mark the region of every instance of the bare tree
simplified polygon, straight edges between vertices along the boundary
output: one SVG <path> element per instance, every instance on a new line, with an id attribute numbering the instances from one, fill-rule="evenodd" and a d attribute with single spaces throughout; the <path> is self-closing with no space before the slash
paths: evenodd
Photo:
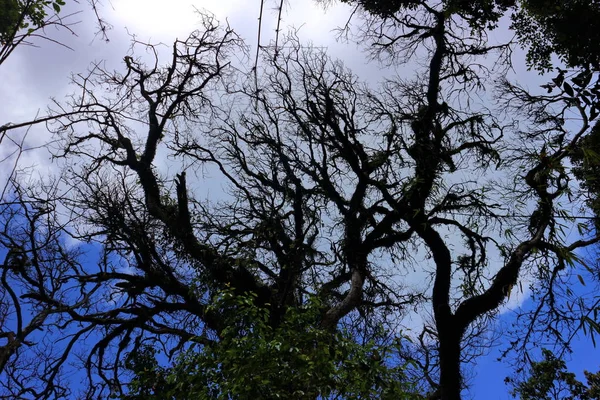
<path id="1" fill-rule="evenodd" d="M 62 379 L 61 368 L 72 345 L 67 322 L 64 318 L 67 310 L 55 305 L 65 296 L 72 297 L 69 276 L 76 276 L 80 274 L 78 261 L 79 251 L 66 249 L 63 242 L 64 227 L 56 218 L 56 188 L 51 186 L 42 187 L 36 192 L 30 192 L 24 187 L 13 185 L 10 195 L 5 196 L 1 209 L 1 223 L 0 244 L 6 251 L 1 265 L 0 288 L 0 344 L 0 398 L 7 399 L 36 398 L 61 398 L 70 394 L 69 383 Z M 55 342 L 57 332 L 63 337 L 64 343 Z M 74 335 L 81 337 L 82 332 Z"/>
<path id="2" fill-rule="evenodd" d="M 79 251 L 66 245 L 65 221 L 58 212 L 61 196 L 57 181 L 50 178 L 38 179 L 31 169 L 24 169 L 21 164 L 24 155 L 40 149 L 30 145 L 30 131 L 34 125 L 43 124 L 56 117 L 36 115 L 32 120 L 19 123 L 3 123 L 0 127 L 0 141 L 2 173 L 0 179 L 0 399 L 63 398 L 71 395 L 71 384 L 63 380 L 63 370 L 74 343 L 86 333 L 87 329 L 71 332 L 70 325 L 64 318 L 68 313 L 68 307 L 74 304 L 81 306 L 86 300 L 73 294 L 72 277 L 81 275 Z M 2 3 L 0 14 L 0 66 L 17 49 L 26 46 L 37 46 L 44 40 L 69 49 L 67 45 L 56 40 L 49 31 L 55 29 L 75 33 L 72 29 L 76 13 L 65 13 L 61 8 L 66 5 L 63 1 L 7 0 Z M 105 37 L 108 25 L 100 19 L 94 0 L 91 5 L 98 19 L 101 34 Z M 64 296 L 74 301 L 67 306 L 63 304 Z"/>
<path id="3" fill-rule="evenodd" d="M 92 346 L 82 354 L 90 382 L 87 398 L 109 391 L 121 395 L 128 378 L 121 368 L 123 356 L 148 342 L 163 346 L 166 354 L 175 355 L 193 340 L 207 347 L 218 340 L 231 309 L 214 309 L 211 298 L 221 290 L 232 289 L 236 294 L 252 293 L 257 306 L 267 309 L 271 326 L 278 327 L 286 311 L 316 296 L 323 308 L 316 326 L 333 331 L 347 325 L 362 337 L 374 337 L 382 324 L 392 331 L 413 308 L 427 317 L 417 346 L 403 355 L 420 366 L 434 398 L 459 399 L 464 382 L 461 367 L 489 345 L 488 329 L 499 308 L 533 275 L 541 303 L 560 324 L 566 321 L 552 302 L 561 279 L 576 258 L 573 252 L 599 242 L 593 231 L 582 231 L 584 238 L 571 241 L 560 227 L 585 205 L 570 197 L 576 192 L 567 169 L 569 157 L 590 130 L 597 99 L 582 100 L 589 87 L 597 87 L 591 76 L 578 86 L 555 82 L 550 96 L 534 95 L 497 77 L 505 71 L 510 44 L 489 43 L 484 30 L 468 27 L 469 20 L 424 1 L 410 2 L 410 14 L 367 20 L 362 34 L 395 64 L 417 56 L 421 62 L 414 77 L 388 79 L 375 89 L 322 52 L 302 45 L 293 35 L 280 39 L 281 46 L 265 52 L 253 75 L 244 44 L 229 27 L 219 28 L 212 16 L 203 16 L 203 29 L 172 45 L 169 63 L 161 64 L 163 46 L 134 42 L 150 59 L 124 57 L 124 72 L 107 71 L 100 62 L 74 80 L 78 90 L 67 104 L 58 105 L 53 129 L 63 143 L 57 154 L 65 160 L 64 182 L 70 193 L 61 203 L 69 210 L 69 223 L 78 227 L 74 237 L 101 245 L 101 256 L 96 265 L 73 269 L 74 295 L 39 297 L 63 312 L 74 341 L 86 334 Z M 209 182 L 205 175 L 216 176 L 228 183 L 223 197 L 201 200 Z M 498 52 L 500 69 L 486 68 L 480 59 Z M 501 103 L 496 110 L 482 94 L 496 89 Z M 531 326 L 539 329 L 553 325 L 534 312 Z M 578 127 L 560 122 L 575 112 Z M 423 283 L 411 284 L 408 275 L 418 273 Z"/>

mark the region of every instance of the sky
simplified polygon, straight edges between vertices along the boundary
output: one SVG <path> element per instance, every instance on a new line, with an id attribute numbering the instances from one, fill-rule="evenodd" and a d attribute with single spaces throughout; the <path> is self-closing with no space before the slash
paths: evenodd
<path id="1" fill-rule="evenodd" d="M 83 73 L 94 62 L 105 60 L 109 68 L 118 68 L 129 49 L 131 35 L 145 42 L 171 44 L 175 38 L 182 39 L 199 26 L 194 8 L 205 9 L 215 14 L 219 20 L 226 21 L 255 49 L 258 26 L 259 0 L 190 1 L 186 0 L 105 0 L 99 10 L 103 18 L 114 27 L 107 33 L 110 40 L 106 43 L 98 33 L 93 17 L 85 2 L 76 6 L 68 5 L 68 11 L 82 11 L 73 17 L 75 36 L 67 32 L 53 32 L 52 36 L 73 50 L 50 43 L 39 43 L 39 47 L 24 47 L 17 50 L 0 69 L 0 99 L 10 99 L 0 110 L 0 121 L 18 122 L 28 120 L 37 113 L 43 114 L 53 98 L 60 100 L 73 89 L 69 84 L 71 73 Z M 356 44 L 336 42 L 333 30 L 346 22 L 349 15 L 349 8 L 332 5 L 325 14 L 321 8 L 308 0 L 299 5 L 285 6 L 282 26 L 295 26 L 302 41 L 312 41 L 314 45 L 327 48 L 329 55 L 343 60 L 347 66 L 363 77 L 376 81 L 384 73 L 376 63 L 367 63 L 365 55 Z M 503 379 L 512 372 L 504 365 L 496 362 L 496 349 L 478 361 L 470 395 L 476 399 L 509 399 Z M 600 354 L 586 339 L 577 341 L 569 366 L 579 373 L 585 368 L 594 369 L 600 366 L 593 364 Z M 24 153 L 20 163 L 31 166 L 41 175 L 59 171 L 49 154 L 40 149 Z M 514 57 L 515 65 L 513 76 L 533 87 L 546 81 L 526 69 L 521 52 L 517 50 Z M 261 44 L 266 44 L 273 36 L 276 18 L 276 10 L 266 7 L 264 14 Z M 49 140 L 49 136 L 41 126 L 28 133 L 27 145 L 35 149 Z M 0 148 L 0 160 L 9 155 L 12 149 L 4 143 Z M 509 309 L 527 300 L 527 296 L 514 296 Z M 512 315 L 509 311 L 502 315 L 502 323 L 511 324 Z M 505 38 L 500 30 L 498 40 Z M 0 183 L 6 178 L 0 174 Z"/>

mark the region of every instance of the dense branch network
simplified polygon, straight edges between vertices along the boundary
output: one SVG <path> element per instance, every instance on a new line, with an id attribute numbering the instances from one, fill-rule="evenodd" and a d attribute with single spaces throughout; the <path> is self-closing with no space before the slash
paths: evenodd
<path id="1" fill-rule="evenodd" d="M 144 48 L 148 58 L 124 57 L 123 72 L 106 71 L 101 63 L 73 80 L 78 90 L 67 104 L 56 103 L 56 119 L 51 126 L 63 145 L 56 155 L 65 161 L 64 182 L 70 194 L 59 201 L 76 229 L 68 234 L 100 247 L 98 261 L 83 267 L 66 252 L 60 254 L 67 268 L 52 291 L 38 286 L 44 275 L 28 279 L 31 266 L 3 268 L 2 284 L 14 307 L 44 305 L 28 329 L 18 318 L 17 329 L 0 332 L 7 341 L 0 359 L 11 352 L 16 339 L 24 343 L 30 331 L 45 324 L 43 318 L 57 318 L 56 326 L 71 332 L 66 346 L 49 369 L 57 372 L 78 339 L 86 337 L 95 344 L 82 356 L 90 382 L 88 396 L 104 391 L 122 394 L 127 378 L 118 367 L 129 354 L 157 341 L 170 357 L 188 349 L 192 341 L 208 349 L 220 340 L 236 308 L 214 308 L 213 299 L 225 290 L 240 296 L 250 293 L 256 306 L 267 311 L 269 327 L 278 328 L 289 310 L 297 310 L 316 297 L 321 308 L 313 326 L 332 333 L 345 327 L 372 339 L 382 325 L 391 330 L 414 308 L 429 314 L 413 347 L 400 355 L 418 366 L 434 397 L 459 400 L 464 381 L 460 368 L 484 347 L 488 323 L 531 271 L 539 283 L 540 303 L 521 345 L 532 339 L 535 331 L 564 320 L 555 304 L 555 286 L 578 250 L 596 244 L 599 239 L 588 229 L 583 239 L 569 242 L 557 219 L 569 219 L 574 208 L 566 204 L 577 191 L 566 166 L 590 131 L 599 105 L 592 93 L 599 86 L 597 75 L 560 75 L 545 95 L 536 95 L 494 76 L 505 71 L 485 68 L 478 59 L 497 52 L 504 63 L 510 45 L 488 43 L 484 31 L 472 28 L 465 10 L 450 13 L 425 1 L 416 1 L 386 18 L 366 19 L 363 32 L 381 57 L 393 63 L 420 50 L 424 64 L 413 77 L 387 79 L 378 87 L 368 87 L 360 78 L 321 51 L 302 45 L 294 35 L 279 38 L 281 46 L 260 53 L 260 63 L 248 68 L 245 44 L 229 27 L 220 28 L 212 16 L 203 15 L 203 28 L 173 45 L 163 65 L 164 47 L 135 41 L 133 48 Z M 6 257 L 5 266 L 22 262 L 50 271 L 35 257 L 39 243 L 34 224 L 29 228 L 30 241 L 3 244 L 16 250 Z M 489 100 L 478 100 L 476 94 L 495 85 L 504 103 L 494 110 Z M 202 194 L 218 190 L 207 176 L 217 176 L 226 186 L 220 197 L 202 201 Z M 10 288 L 9 278 L 34 287 L 19 298 Z M 526 217 L 507 222 L 502 216 L 515 208 Z M 564 118 L 575 113 L 580 125 L 566 127 Z M 414 284 L 409 275 L 418 274 L 426 284 Z M 548 320 L 538 318 L 542 309 L 549 313 Z M 21 203 L 22 213 L 33 208 Z M 12 232 L 1 240 L 14 241 Z"/>

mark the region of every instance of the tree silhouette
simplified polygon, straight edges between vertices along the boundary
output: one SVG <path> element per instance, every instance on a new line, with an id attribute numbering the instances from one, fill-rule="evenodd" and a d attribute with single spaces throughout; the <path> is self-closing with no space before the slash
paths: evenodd
<path id="1" fill-rule="evenodd" d="M 262 49 L 258 63 L 251 62 L 245 44 L 229 26 L 220 27 L 211 15 L 202 15 L 203 27 L 170 48 L 134 40 L 133 51 L 125 57 L 120 71 L 111 71 L 96 62 L 87 74 L 74 76 L 76 91 L 67 102 L 57 102 L 51 127 L 60 145 L 55 155 L 65 164 L 62 181 L 69 193 L 60 202 L 67 212 L 74 237 L 101 247 L 98 263 L 75 268 L 65 279 L 72 293 L 59 296 L 38 293 L 34 299 L 62 311 L 73 341 L 85 335 L 89 349 L 82 354 L 88 377 L 87 398 L 108 393 L 126 398 L 129 386 L 160 397 L 160 388 L 147 386 L 139 365 L 157 373 L 156 348 L 169 357 L 220 354 L 222 343 L 244 343 L 262 351 L 272 337 L 263 340 L 265 330 L 277 337 L 296 337 L 281 330 L 295 315 L 306 317 L 307 332 L 327 332 L 332 338 L 347 331 L 354 340 L 389 345 L 411 311 L 420 314 L 424 320 L 410 345 L 397 355 L 407 366 L 406 377 L 425 382 L 431 398 L 459 399 L 465 384 L 461 368 L 490 345 L 491 322 L 511 296 L 530 288 L 537 307 L 520 327 L 522 334 L 511 346 L 525 352 L 539 333 L 556 335 L 552 339 L 563 346 L 595 304 L 585 304 L 574 314 L 567 276 L 578 268 L 576 251 L 596 244 L 599 239 L 591 228 L 582 224 L 579 238 L 572 240 L 567 233 L 588 206 L 570 168 L 593 126 L 597 111 L 598 76 L 568 70 L 546 86 L 548 93 L 534 93 L 506 80 L 511 45 L 488 40 L 489 25 L 475 26 L 474 21 L 489 21 L 464 5 L 410 1 L 388 15 L 365 14 L 360 34 L 375 56 L 391 65 L 418 59 L 413 76 L 392 77 L 373 87 L 320 50 L 303 45 L 294 34 L 279 37 L 277 46 Z M 309 318 L 302 314 L 308 303 L 318 305 Z M 247 311 L 261 319 L 260 325 L 248 324 Z M 315 354 L 308 339 L 299 354 Z M 224 292 L 235 301 L 225 306 L 218 302 Z M 493 11 L 513 5 L 484 2 Z M 495 67 L 487 67 L 483 59 L 497 55 Z M 254 356 L 251 352 L 240 355 L 240 364 Z M 13 254 L 5 265 L 20 265 Z M 418 274 L 418 285 L 409 278 Z"/>

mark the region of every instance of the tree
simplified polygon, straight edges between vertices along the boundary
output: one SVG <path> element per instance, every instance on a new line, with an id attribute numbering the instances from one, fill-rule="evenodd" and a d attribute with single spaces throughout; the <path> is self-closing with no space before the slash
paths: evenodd
<path id="1" fill-rule="evenodd" d="M 385 354 L 387 350 L 370 343 L 359 345 L 351 335 L 340 333 L 335 334 L 315 328 L 320 316 L 320 305 L 309 302 L 301 309 L 289 311 L 280 325 L 273 329 L 270 325 L 267 309 L 256 309 L 252 296 L 235 296 L 232 291 L 225 291 L 214 304 L 219 308 L 235 308 L 237 312 L 232 321 L 228 321 L 218 343 L 205 346 L 200 350 L 192 346 L 170 369 L 159 366 L 155 356 L 156 348 L 148 344 L 127 355 L 127 367 L 136 374 L 132 383 L 133 393 L 125 395 L 124 399 L 195 399 L 234 398 L 238 399 L 269 398 L 312 399 L 316 398 L 373 399 L 422 399 L 407 382 L 403 365 L 389 366 L 388 362 L 394 362 L 392 354 Z M 196 347 L 202 347 L 203 343 L 196 343 Z"/>
<path id="2" fill-rule="evenodd" d="M 65 242 L 68 235 L 59 211 L 61 193 L 58 180 L 48 177 L 39 180 L 33 179 L 31 170 L 22 169 L 20 162 L 26 151 L 36 151 L 27 147 L 28 135 L 33 125 L 46 123 L 55 116 L 36 116 L 29 121 L 13 124 L 4 122 L 0 127 L 0 142 L 2 153 L 2 172 L 0 190 L 0 399 L 33 399 L 64 398 L 72 395 L 71 384 L 64 379 L 64 368 L 75 342 L 86 334 L 86 330 L 70 331 L 71 323 L 64 318 L 72 310 L 59 304 L 66 295 L 79 307 L 86 303 L 85 295 L 79 297 L 72 294 L 73 287 L 71 277 L 79 275 L 81 255 L 79 250 L 70 248 Z M 37 44 L 44 40 L 67 47 L 48 34 L 48 28 L 59 28 L 71 32 L 73 14 L 66 14 L 62 8 L 66 4 L 61 0 L 1 0 L 0 5 L 0 66 L 20 47 Z M 96 13 L 100 29 L 104 35 L 107 26 Z M 90 1 L 91 6 L 96 12 L 96 1 Z M 59 331 L 59 340 L 53 337 Z"/>
<path id="3" fill-rule="evenodd" d="M 0 3 L 0 66 L 18 46 L 32 44 L 32 39 L 40 39 L 47 40 L 58 43 L 45 33 L 45 29 L 49 27 L 56 27 L 65 29 L 72 32 L 70 25 L 67 21 L 71 15 L 60 15 L 61 9 L 66 3 L 62 0 L 2 0 Z"/>
<path id="4" fill-rule="evenodd" d="M 597 1 L 581 0 L 567 2 L 550 0 L 527 0 L 521 2 L 521 7 L 519 11 L 513 14 L 513 27 L 520 42 L 529 48 L 528 55 L 528 62 L 531 66 L 543 71 L 550 71 L 554 68 L 551 58 L 555 54 L 568 68 L 583 68 L 589 71 L 598 71 L 600 67 L 600 50 L 598 43 L 597 21 L 600 14 L 600 5 Z"/>
<path id="5" fill-rule="evenodd" d="M 248 66 L 245 44 L 229 27 L 219 27 L 213 17 L 204 14 L 202 29 L 175 43 L 165 64 L 162 46 L 136 41 L 150 59 L 128 54 L 120 71 L 110 71 L 95 63 L 87 75 L 74 76 L 78 91 L 65 103 L 57 103 L 53 130 L 62 144 L 57 156 L 64 160 L 63 184 L 70 189 L 61 203 L 68 210 L 74 237 L 102 247 L 98 263 L 74 270 L 68 277 L 74 295 L 40 296 L 41 301 L 63 311 L 74 341 L 86 335 L 89 350 L 82 354 L 89 384 L 85 395 L 143 396 L 157 394 L 150 382 L 162 383 L 171 396 L 175 378 L 203 379 L 203 372 L 217 373 L 221 386 L 238 395 L 240 384 L 277 391 L 281 381 L 271 379 L 275 368 L 263 355 L 276 342 L 300 341 L 320 348 L 322 339 L 348 345 L 359 359 L 376 346 L 386 348 L 395 340 L 394 333 L 410 309 L 429 316 L 413 344 L 399 353 L 401 389 L 418 377 L 435 398 L 458 400 L 465 383 L 460 369 L 489 345 L 486 334 L 499 308 L 533 276 L 536 306 L 515 346 L 525 350 L 539 333 L 550 333 L 567 346 L 571 322 L 582 319 L 561 296 L 570 290 L 565 276 L 576 268 L 576 251 L 598 243 L 596 232 L 582 228 L 582 238 L 571 242 L 564 231 L 587 206 L 578 196 L 567 163 L 592 128 L 597 105 L 598 76 L 583 80 L 570 70 L 548 85 L 549 94 L 536 94 L 503 79 L 510 44 L 488 42 L 489 23 L 476 28 L 477 14 L 453 3 L 411 2 L 390 16 L 366 16 L 360 38 L 391 65 L 420 58 L 414 76 L 390 78 L 373 88 L 324 52 L 301 44 L 294 35 L 283 38 L 279 47 L 264 50 L 260 64 Z M 265 386 L 250 373 L 235 377 L 218 365 L 217 355 L 229 361 L 258 359 L 269 379 Z M 282 357 L 292 369 L 306 357 L 327 369 L 349 361 L 333 350 L 328 358 L 307 344 L 296 356 Z M 219 197 L 201 201 L 209 180 L 202 173 L 227 181 L 227 190 Z M 500 53 L 496 70 L 484 66 L 482 59 Z M 164 356 L 181 357 L 175 366 L 163 366 L 157 350 Z M 420 271 L 424 284 L 410 285 L 405 276 Z M 511 6 L 483 1 L 484 10 Z M 498 105 L 481 97 L 494 90 Z M 224 292 L 233 300 L 226 308 L 220 302 Z M 384 367 L 368 379 L 390 374 Z M 366 348 L 353 347 L 352 341 L 370 343 Z M 241 354 L 227 354 L 235 342 Z M 364 389 L 378 393 L 374 382 Z M 345 373 L 345 363 L 333 375 Z M 563 123 L 574 115 L 577 123 Z"/>
<path id="6" fill-rule="evenodd" d="M 41 190 L 36 190 L 18 181 L 19 161 L 26 149 L 24 145 L 31 122 L 16 127 L 27 128 L 24 134 L 9 136 L 10 124 L 0 125 L 0 144 L 8 156 L 2 159 L 3 168 L 2 185 L 0 192 L 0 305 L 0 398 L 23 398 L 30 395 L 39 398 L 61 397 L 69 393 L 68 387 L 61 382 L 60 367 L 63 363 L 60 349 L 41 338 L 40 331 L 51 331 L 61 325 L 61 310 L 46 302 L 40 300 L 40 293 L 52 299 L 64 292 L 66 285 L 61 281 L 75 265 L 78 252 L 65 250 L 62 241 L 62 226 L 55 218 L 55 201 L 56 187 L 50 184 Z M 47 26 L 70 27 L 57 16 L 64 2 L 5 0 L 0 2 L 0 66 L 18 46 L 29 44 L 32 38 L 49 38 L 40 32 Z M 35 352 L 48 354 L 34 368 Z"/>
<path id="7" fill-rule="evenodd" d="M 570 157 L 574 164 L 573 173 L 577 179 L 581 181 L 585 192 L 587 205 L 596 217 L 594 224 L 596 231 L 600 226 L 600 199 L 597 194 L 600 194 L 600 188 L 598 180 L 598 176 L 600 176 L 600 162 L 599 158 L 600 152 L 600 143 L 598 143 L 600 135 L 600 126 L 596 123 L 590 133 L 583 138 Z M 597 109 L 594 113 L 598 113 Z"/>
<path id="8" fill-rule="evenodd" d="M 509 8 L 513 8 L 516 4 L 516 0 L 492 0 L 476 1 L 454 0 L 445 0 L 441 2 L 440 6 L 448 15 L 457 14 L 468 22 L 473 27 L 478 27 L 495 26 L 499 19 Z M 407 10 L 414 10 L 424 3 L 418 0 L 341 0 L 342 2 L 352 4 L 360 7 L 369 13 L 385 18 L 393 18 L 395 15 Z"/>
<path id="9" fill-rule="evenodd" d="M 509 14 L 512 21 L 511 27 L 520 45 L 527 48 L 527 62 L 529 66 L 543 72 L 551 72 L 555 66 L 550 57 L 557 56 L 568 68 L 583 68 L 596 71 L 600 68 L 600 52 L 596 22 L 600 14 L 600 6 L 597 1 L 579 0 L 566 2 L 558 0 L 487 0 L 483 1 L 443 0 L 440 7 L 449 15 L 458 15 L 474 29 L 493 28 L 503 16 Z M 416 0 L 341 0 L 381 19 L 392 19 L 406 11 L 418 9 L 423 2 Z M 321 3 L 328 3 L 321 0 L 316 0 Z"/>
<path id="10" fill-rule="evenodd" d="M 600 373 L 591 373 L 584 370 L 584 374 L 587 381 L 587 385 L 578 380 L 574 373 L 567 371 L 565 360 L 556 357 L 550 350 L 544 349 L 542 351 L 543 360 L 539 361 L 532 361 L 530 367 L 530 376 L 524 381 L 517 382 L 513 394 L 523 400 L 532 400 L 553 399 L 592 400 L 600 398 Z"/>
<path id="11" fill-rule="evenodd" d="M 35 191 L 16 185 L 11 187 L 10 195 L 4 196 L 0 209 L 0 245 L 4 253 L 0 268 L 0 377 L 0 399 L 17 399 L 32 398 L 41 399 L 70 397 L 72 384 L 63 378 L 63 369 L 73 344 L 87 331 L 83 330 L 73 332 L 69 329 L 71 324 L 66 317 L 71 309 L 56 306 L 65 295 L 80 305 L 85 303 L 85 296 L 77 298 L 71 294 L 73 286 L 69 277 L 80 274 L 79 250 L 66 248 L 64 244 L 64 227 L 56 215 L 57 202 L 55 186 L 44 186 Z M 49 339 L 58 333 L 62 340 L 57 342 Z"/>

